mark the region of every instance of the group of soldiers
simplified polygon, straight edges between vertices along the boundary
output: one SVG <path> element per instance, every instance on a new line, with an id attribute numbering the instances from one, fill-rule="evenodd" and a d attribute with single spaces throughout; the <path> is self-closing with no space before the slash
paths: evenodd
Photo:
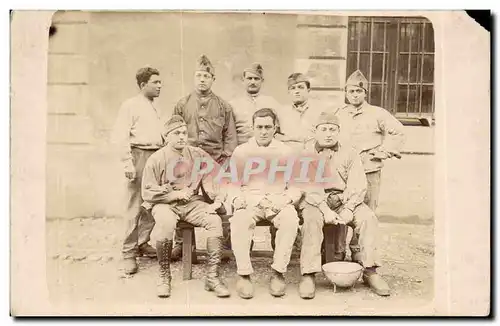
<path id="1" fill-rule="evenodd" d="M 386 110 L 366 102 L 368 82 L 360 71 L 356 71 L 346 80 L 345 91 L 348 105 L 335 109 L 320 102 L 310 100 L 311 83 L 302 73 L 293 73 L 286 79 L 291 104 L 282 107 L 274 98 L 262 94 L 261 90 L 264 79 L 263 67 L 256 62 L 241 73 L 247 94 L 228 102 L 211 90 L 216 75 L 214 67 L 206 56 L 202 55 L 197 61 L 194 74 L 194 90 L 177 102 L 172 116 L 164 123 L 153 101 L 160 95 L 161 85 L 160 71 L 151 67 L 140 68 L 135 77 L 140 93 L 123 103 L 115 126 L 113 139 L 120 154 L 128 184 L 127 227 L 122 249 L 124 273 L 133 274 L 138 270 L 136 258 L 140 256 L 157 257 L 159 265 L 157 292 L 158 297 L 169 297 L 171 293 L 171 262 L 182 256 L 181 236 L 175 232 L 179 219 L 206 229 L 207 265 L 205 288 L 220 297 L 229 297 L 230 292 L 220 273 L 224 242 L 221 212 L 230 213 L 230 240 L 237 267 L 238 280 L 236 289 L 239 296 L 248 299 L 253 297 L 252 266 L 250 255 L 253 233 L 257 222 L 263 220 L 273 222 L 274 252 L 269 289 L 274 297 L 284 296 L 286 289 L 285 274 L 297 236 L 300 240 L 300 273 L 299 295 L 305 299 L 315 298 L 315 274 L 321 271 L 321 253 L 324 224 L 338 224 L 336 237 L 338 260 L 344 260 L 347 246 L 347 226 L 353 229 L 350 245 L 351 259 L 363 266 L 363 280 L 377 295 L 390 296 L 390 288 L 376 270 L 380 265 L 377 249 L 378 220 L 375 214 L 380 190 L 380 178 L 384 160 L 393 157 L 399 158 L 404 139 L 402 124 Z M 168 171 L 168 164 L 174 161 L 194 162 L 199 159 L 211 160 L 219 168 L 229 170 L 233 163 L 237 166 L 255 157 L 267 159 L 289 157 L 307 155 L 323 159 L 333 178 L 331 182 L 299 185 L 280 179 L 270 184 L 263 177 L 246 178 L 235 184 L 220 184 L 208 175 L 194 179 L 182 178 L 191 171 L 176 169 L 174 179 Z M 155 239 L 155 249 L 148 243 Z"/>

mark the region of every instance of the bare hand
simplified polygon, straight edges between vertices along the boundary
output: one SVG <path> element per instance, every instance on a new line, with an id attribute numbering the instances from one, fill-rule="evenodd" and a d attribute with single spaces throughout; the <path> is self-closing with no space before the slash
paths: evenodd
<path id="1" fill-rule="evenodd" d="M 210 204 L 208 208 L 208 212 L 211 213 L 216 214 L 218 209 L 222 206 L 222 203 L 217 201 L 212 204 Z"/>
<path id="2" fill-rule="evenodd" d="M 185 189 L 179 190 L 178 197 L 178 199 L 182 201 L 187 201 L 193 196 L 193 192 L 192 189 L 188 188 L 183 188 Z"/>
<path id="3" fill-rule="evenodd" d="M 390 154 L 384 151 L 378 151 L 374 152 L 371 152 L 370 155 L 373 156 L 369 159 L 374 160 L 382 160 L 390 158 Z"/>
<path id="4" fill-rule="evenodd" d="M 270 198 L 270 200 L 271 206 L 273 211 L 278 212 L 282 210 L 285 206 L 292 203 L 292 201 L 291 199 L 287 197 L 282 195 L 277 195 L 279 196 L 274 196 Z"/>
<path id="5" fill-rule="evenodd" d="M 349 209 L 345 208 L 340 212 L 339 216 L 343 222 L 343 224 L 345 224 L 350 223 L 353 219 L 353 212 Z"/>
<path id="6" fill-rule="evenodd" d="M 243 209 L 246 208 L 247 205 L 245 199 L 240 197 L 238 197 L 234 199 L 233 204 L 233 210 Z"/>
<path id="7" fill-rule="evenodd" d="M 131 181 L 135 180 L 136 178 L 136 172 L 134 167 L 129 167 L 125 169 L 125 177 Z"/>
<path id="8" fill-rule="evenodd" d="M 335 225 L 340 224 L 344 224 L 342 219 L 341 218 L 336 212 L 329 209 L 323 212 L 324 219 L 324 223 L 327 224 L 333 224 Z"/>

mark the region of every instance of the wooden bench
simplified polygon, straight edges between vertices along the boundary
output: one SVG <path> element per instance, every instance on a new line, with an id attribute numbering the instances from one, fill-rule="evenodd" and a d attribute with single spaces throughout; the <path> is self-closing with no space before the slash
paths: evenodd
<path id="1" fill-rule="evenodd" d="M 197 262 L 198 253 L 199 254 L 206 252 L 201 250 L 196 250 L 195 228 L 192 224 L 182 221 L 178 221 L 177 228 L 181 231 L 183 240 L 182 245 L 182 258 L 183 280 L 188 280 L 192 279 L 192 265 Z M 339 254 L 334 242 L 335 238 L 338 236 L 339 232 L 343 232 L 337 225 L 325 225 L 323 229 L 324 234 L 324 238 L 322 254 L 322 259 L 323 263 L 339 260 L 343 260 L 343 256 L 339 258 Z M 229 227 L 229 216 L 226 215 L 221 217 L 223 226 L 223 229 Z M 260 226 L 269 227 L 273 225 L 272 222 L 266 221 L 261 221 L 256 224 L 256 226 Z M 260 251 L 266 256 L 273 253 L 273 251 Z M 231 249 L 229 252 L 225 252 L 225 254 L 232 254 Z M 253 243 L 252 241 L 251 251 L 253 247 Z"/>

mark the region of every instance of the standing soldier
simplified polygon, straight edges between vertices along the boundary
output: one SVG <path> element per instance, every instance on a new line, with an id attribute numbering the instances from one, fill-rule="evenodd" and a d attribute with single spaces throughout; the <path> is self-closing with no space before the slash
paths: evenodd
<path id="1" fill-rule="evenodd" d="M 211 88 L 215 78 L 215 70 L 209 59 L 203 54 L 198 60 L 194 76 L 195 86 L 195 90 L 188 95 L 182 98 L 176 105 L 174 109 L 174 114 L 183 117 L 187 124 L 188 130 L 188 141 L 191 146 L 199 147 L 209 154 L 217 163 L 222 164 L 231 156 L 233 151 L 237 145 L 237 138 L 233 110 L 230 104 L 214 93 Z"/>
<path id="2" fill-rule="evenodd" d="M 369 104 L 366 100 L 368 82 L 364 75 L 358 69 L 348 78 L 345 88 L 347 100 L 350 104 L 341 109 L 337 113 L 342 126 L 342 138 L 358 150 L 360 154 L 368 181 L 368 190 L 365 198 L 365 202 L 374 212 L 377 208 L 380 189 L 381 172 L 383 165 L 383 160 L 393 157 L 401 158 L 400 152 L 405 140 L 403 125 L 388 111 L 380 107 Z"/>
<path id="3" fill-rule="evenodd" d="M 187 125 L 188 133 L 188 142 L 190 146 L 199 147 L 209 154 L 219 165 L 224 165 L 225 161 L 231 156 L 233 151 L 237 145 L 237 138 L 233 110 L 230 104 L 214 93 L 211 88 L 215 78 L 215 70 L 207 56 L 201 55 L 197 62 L 194 78 L 194 82 L 195 90 L 188 95 L 182 98 L 176 105 L 174 109 L 174 115 L 179 115 L 184 119 Z M 182 251 L 182 239 L 179 231 L 176 235 L 175 246 L 172 253 L 172 259 L 177 260 L 181 257 Z M 226 233 L 225 238 L 229 237 Z"/>
<path id="4" fill-rule="evenodd" d="M 252 115 L 258 110 L 264 108 L 271 108 L 277 111 L 280 105 L 273 97 L 265 95 L 260 92 L 264 81 L 263 68 L 260 63 L 253 63 L 250 67 L 244 69 L 242 77 L 243 82 L 246 88 L 246 94 L 238 98 L 232 100 L 230 103 L 233 108 L 238 142 L 238 145 L 245 143 L 253 136 L 252 123 Z"/>
<path id="5" fill-rule="evenodd" d="M 112 139 L 113 143 L 117 145 L 124 168 L 124 173 L 128 181 L 128 200 L 126 204 L 126 232 L 122 250 L 124 261 L 123 269 L 126 274 L 133 274 L 137 272 L 136 256 L 143 255 L 156 258 L 156 250 L 149 245 L 150 235 L 155 223 L 152 217 L 140 208 L 143 201 L 141 195 L 141 182 L 144 167 L 148 158 L 163 145 L 163 127 L 158 110 L 154 105 L 154 99 L 159 96 L 161 88 L 161 82 L 158 70 L 150 67 L 145 67 L 138 70 L 136 77 L 136 81 L 140 90 L 138 94 L 124 102 L 121 107 L 114 128 Z"/>
<path id="6" fill-rule="evenodd" d="M 280 132 L 283 136 L 277 137 L 289 145 L 297 144 L 296 148 L 302 148 L 306 141 L 313 138 L 314 134 L 313 124 L 315 123 L 317 117 L 323 110 L 318 103 L 311 103 L 309 100 L 311 84 L 308 78 L 301 73 L 292 73 L 288 78 L 287 83 L 288 91 L 292 104 L 280 109 L 280 120 L 281 118 Z"/>
<path id="7" fill-rule="evenodd" d="M 337 112 L 342 128 L 341 138 L 343 143 L 348 144 L 357 149 L 362 161 L 368 183 L 367 190 L 364 202 L 375 212 L 377 208 L 380 189 L 381 171 L 384 164 L 384 160 L 392 157 L 401 158 L 400 151 L 405 140 L 403 129 L 403 125 L 388 111 L 380 107 L 369 104 L 366 100 L 368 81 L 360 71 L 356 70 L 347 80 L 345 88 L 347 100 L 350 104 L 338 110 Z M 351 247 L 359 249 L 357 243 L 356 235 L 354 233 L 351 243 Z"/>

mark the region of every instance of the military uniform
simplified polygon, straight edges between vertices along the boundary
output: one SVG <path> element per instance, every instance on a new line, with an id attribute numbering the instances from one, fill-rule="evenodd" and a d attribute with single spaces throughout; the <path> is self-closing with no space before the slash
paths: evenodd
<path id="1" fill-rule="evenodd" d="M 373 211 L 377 210 L 380 187 L 381 172 L 383 165 L 383 159 L 378 158 L 379 154 L 387 155 L 387 158 L 394 157 L 400 158 L 400 152 L 405 140 L 403 125 L 388 111 L 380 107 L 365 102 L 358 107 L 351 105 L 347 105 L 336 112 L 341 122 L 341 141 L 357 149 L 361 157 L 367 178 L 368 182 L 368 190 L 366 196 L 365 202 Z M 361 72 L 357 69 L 348 79 L 346 85 L 352 85 L 366 89 L 368 82 Z"/>
<path id="2" fill-rule="evenodd" d="M 232 247 L 236 260 L 237 272 L 241 277 L 238 286 L 239 295 L 245 298 L 252 297 L 252 290 L 248 290 L 251 285 L 249 277 L 253 272 L 250 256 L 251 241 L 256 223 L 261 220 L 270 220 L 277 229 L 276 238 L 276 246 L 274 252 L 272 267 L 271 292 L 274 296 L 283 296 L 285 285 L 283 275 L 286 271 L 291 255 L 298 228 L 298 217 L 294 205 L 301 197 L 301 191 L 297 188 L 289 185 L 287 181 L 278 177 L 274 182 L 269 183 L 267 170 L 246 180 L 240 175 L 244 170 L 244 166 L 250 159 L 258 157 L 268 163 L 274 159 L 283 158 L 287 159 L 293 155 L 292 149 L 274 138 L 267 147 L 260 147 L 253 137 L 248 142 L 237 147 L 233 154 L 233 160 L 240 176 L 241 188 L 232 196 L 236 200 L 244 199 L 246 204 L 244 208 L 235 207 L 234 215 L 230 218 Z M 275 205 L 279 206 L 279 209 L 274 209 Z"/>
<path id="3" fill-rule="evenodd" d="M 237 138 L 233 110 L 230 104 L 210 90 L 205 94 L 195 91 L 181 99 L 176 105 L 174 109 L 174 114 L 183 117 L 187 124 L 188 130 L 188 141 L 191 146 L 199 147 L 209 154 L 214 160 L 221 164 L 230 157 L 234 149 L 237 145 Z M 202 55 L 198 61 L 196 71 L 205 71 L 215 75 L 215 71 L 212 65 L 206 56 Z"/>
<path id="4" fill-rule="evenodd" d="M 182 117 L 187 124 L 188 132 L 188 141 L 189 145 L 202 149 L 206 152 L 218 163 L 222 165 L 232 154 L 237 145 L 237 137 L 233 111 L 232 106 L 210 90 L 205 94 L 195 91 L 181 99 L 176 105 L 174 109 L 174 114 Z M 209 59 L 204 54 L 197 60 L 196 71 L 205 71 L 215 76 L 215 70 Z M 173 255 L 175 260 L 180 258 L 182 238 L 179 230 L 176 234 L 176 242 Z"/>
<path id="5" fill-rule="evenodd" d="M 243 96 L 234 99 L 230 101 L 232 107 L 234 112 L 236 130 L 238 142 L 238 145 L 245 143 L 253 136 L 252 117 L 257 110 L 264 108 L 269 108 L 277 111 L 280 105 L 273 97 L 259 93 L 255 94 L 250 94 L 248 93 Z M 263 68 L 259 63 L 255 63 L 244 70 L 243 75 L 247 72 L 250 72 L 263 78 Z"/>
<path id="6" fill-rule="evenodd" d="M 281 121 L 280 132 L 284 136 L 283 138 L 277 137 L 286 144 L 300 151 L 306 142 L 314 137 L 314 124 L 322 111 L 326 110 L 320 102 L 307 100 L 303 103 L 290 105 L 286 106 L 282 106 L 278 112 Z M 296 73 L 291 75 L 287 81 L 288 88 L 295 84 L 303 82 L 309 83 L 309 80 L 304 74 Z"/>
<path id="7" fill-rule="evenodd" d="M 367 183 L 363 167 L 359 156 L 355 149 L 343 145 L 338 142 L 330 148 L 321 148 L 315 139 L 306 145 L 304 156 L 326 161 L 325 166 L 331 181 L 329 183 L 312 185 L 317 189 L 309 188 L 300 204 L 304 221 L 301 232 L 302 242 L 300 265 L 303 278 L 299 287 L 299 292 L 303 298 L 310 298 L 314 296 L 314 285 L 312 275 L 321 271 L 321 246 L 323 239 L 324 214 L 319 207 L 320 202 L 326 202 L 330 209 L 341 215 L 344 210 L 350 211 L 351 219 L 343 221 L 348 226 L 353 228 L 354 236 L 357 240 L 356 246 L 352 246 L 354 260 L 370 271 L 365 276 L 366 281 L 379 295 L 388 295 L 388 287 L 385 283 L 374 271 L 380 264 L 377 248 L 378 236 L 378 219 L 372 210 L 363 202 L 366 191 Z M 338 118 L 329 112 L 321 115 L 316 125 L 327 124 L 339 125 Z"/>
<path id="8" fill-rule="evenodd" d="M 225 198 L 220 198 L 221 194 L 211 175 L 201 175 L 195 180 L 192 176 L 193 163 L 198 159 L 210 160 L 210 156 L 199 148 L 188 146 L 181 150 L 175 149 L 168 144 L 148 158 L 144 171 L 142 183 L 142 195 L 148 207 L 152 207 L 151 211 L 156 223 L 152 236 L 155 239 L 159 265 L 158 296 L 163 297 L 170 297 L 171 287 L 171 278 L 170 265 L 173 233 L 179 220 L 188 222 L 198 227 L 203 227 L 207 233 L 208 270 L 205 289 L 216 292 L 217 296 L 224 297 L 229 296 L 229 292 L 219 278 L 220 276 L 219 268 L 221 260 L 222 230 L 222 223 L 218 215 L 214 212 L 210 212 L 209 204 L 204 201 L 203 197 L 196 194 L 198 188 L 202 185 L 210 199 L 222 202 Z M 167 133 L 187 125 L 182 118 L 174 115 L 166 125 Z M 185 201 L 177 199 L 176 191 L 188 190 L 192 195 Z M 169 170 L 168 166 L 179 160 L 185 164 L 179 165 L 183 168 Z M 219 168 L 216 162 L 212 162 L 216 170 Z M 174 180 L 170 179 L 173 172 Z"/>

